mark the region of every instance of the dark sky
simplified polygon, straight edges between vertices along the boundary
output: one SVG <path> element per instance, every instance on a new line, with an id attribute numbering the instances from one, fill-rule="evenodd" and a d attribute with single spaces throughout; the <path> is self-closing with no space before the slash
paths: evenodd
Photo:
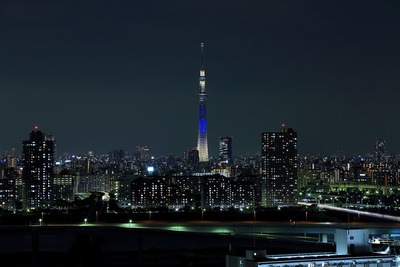
<path id="1" fill-rule="evenodd" d="M 194 1 L 155 0 L 81 1 L 66 0 L 34 1 L 2 0 L 0 4 L 0 105 L 2 112 L 2 125 L 0 133 L 0 153 L 14 148 L 19 152 L 34 125 L 38 124 L 42 131 L 56 136 L 58 152 L 85 153 L 90 150 L 101 154 L 117 148 L 133 152 L 137 145 L 147 145 L 153 153 L 181 155 L 185 151 L 196 146 L 198 113 L 198 79 L 200 64 L 200 42 L 204 42 L 208 97 L 207 108 L 209 150 L 212 157 L 218 154 L 218 137 L 228 135 L 233 136 L 234 155 L 259 155 L 261 148 L 261 133 L 265 131 L 279 131 L 282 121 L 298 132 L 299 154 L 332 154 L 340 150 L 348 156 L 372 152 L 375 138 L 385 139 L 388 152 L 399 154 L 400 150 L 399 104 L 400 98 L 400 1 L 340 1 L 295 0 L 257 1 L 216 0 Z"/>

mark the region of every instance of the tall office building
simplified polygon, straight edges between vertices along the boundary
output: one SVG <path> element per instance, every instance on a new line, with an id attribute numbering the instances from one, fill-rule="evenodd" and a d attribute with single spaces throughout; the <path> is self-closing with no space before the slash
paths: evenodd
<path id="1" fill-rule="evenodd" d="M 55 144 L 53 136 L 49 137 L 39 130 L 36 125 L 30 135 L 29 140 L 23 141 L 22 162 L 23 168 L 22 172 L 23 186 L 23 203 L 25 209 L 33 209 L 46 208 L 50 207 L 53 201 L 53 178 L 54 174 L 53 170 L 54 164 L 54 148 Z"/>
<path id="2" fill-rule="evenodd" d="M 195 148 L 191 149 L 186 152 L 187 157 L 187 161 L 190 165 L 194 166 L 198 164 L 199 162 L 199 154 L 197 149 Z"/>
<path id="3" fill-rule="evenodd" d="M 148 161 L 150 158 L 150 149 L 146 146 L 136 146 L 136 159 L 140 161 Z"/>
<path id="4" fill-rule="evenodd" d="M 233 160 L 232 151 L 232 144 L 233 138 L 230 136 L 219 137 L 219 163 L 221 164 L 225 164 L 229 165 L 232 164 Z"/>
<path id="5" fill-rule="evenodd" d="M 385 145 L 385 141 L 381 139 L 376 139 L 375 142 L 375 159 L 376 163 L 384 162 L 385 160 L 386 152 Z"/>
<path id="6" fill-rule="evenodd" d="M 290 205 L 296 204 L 298 199 L 297 196 L 298 161 L 297 146 L 297 133 L 291 128 L 286 128 L 284 123 L 280 132 L 266 132 L 262 133 L 262 167 L 261 206 L 267 206 Z"/>
<path id="7" fill-rule="evenodd" d="M 205 82 L 206 82 L 205 72 L 204 59 L 204 43 L 201 43 L 201 64 L 199 80 L 199 92 L 198 96 L 199 100 L 199 117 L 198 134 L 198 138 L 197 149 L 199 152 L 199 162 L 208 162 L 209 160 L 208 152 L 207 133 L 206 107 L 206 103 L 207 97 Z"/>
<path id="8" fill-rule="evenodd" d="M 112 173 L 114 171 L 121 172 L 123 171 L 126 164 L 126 151 L 124 150 L 113 150 L 109 152 L 109 169 Z"/>

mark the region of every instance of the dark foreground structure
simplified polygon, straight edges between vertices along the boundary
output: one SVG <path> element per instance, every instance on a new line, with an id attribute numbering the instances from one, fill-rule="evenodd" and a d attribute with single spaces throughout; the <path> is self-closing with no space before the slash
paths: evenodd
<path id="1" fill-rule="evenodd" d="M 1 266 L 44 266 L 61 267 L 66 266 L 70 267 L 81 266 L 111 266 L 115 267 L 132 266 L 225 266 L 225 258 L 227 254 L 241 253 L 253 248 L 266 249 L 271 253 L 287 253 L 321 251 L 334 251 L 334 246 L 330 243 L 318 243 L 314 237 L 302 238 L 291 236 L 266 235 L 221 233 L 207 233 L 178 231 L 173 229 L 169 230 L 99 226 L 83 226 L 24 227 L 2 227 L 0 236 Z"/>
<path id="2" fill-rule="evenodd" d="M 259 213 L 250 220 L 222 220 L 210 221 L 202 218 L 213 218 L 211 213 L 199 214 L 200 220 L 195 221 L 185 220 L 176 215 L 174 219 L 156 220 L 160 214 L 151 214 L 151 221 L 148 213 L 141 221 L 137 213 L 135 217 L 113 218 L 97 222 L 72 217 L 67 220 L 62 216 L 53 217 L 48 214 L 42 214 L 26 217 L 5 216 L 1 218 L 0 231 L 0 254 L 2 267 L 20 267 L 24 266 L 49 267 L 111 266 L 115 267 L 136 266 L 141 267 L 204 266 L 211 267 L 242 266 L 239 261 L 247 262 L 248 266 L 274 265 L 265 257 L 259 261 L 247 257 L 248 251 L 256 252 L 265 251 L 265 255 L 316 253 L 337 253 L 338 249 L 334 236 L 336 228 L 347 229 L 367 229 L 377 234 L 393 233 L 400 234 L 400 229 L 397 224 L 370 221 L 363 223 L 363 218 L 354 217 L 347 213 L 343 215 L 344 219 L 340 220 L 341 214 L 315 214 L 309 211 L 284 212 L 288 217 L 279 216 L 275 212 L 274 216 Z M 327 216 L 339 218 L 337 223 L 323 221 Z M 300 221 L 304 214 L 307 220 Z M 266 216 L 271 220 L 264 220 Z M 364 265 L 359 267 L 373 267 Z M 221 217 L 227 219 L 228 215 Z M 315 218 L 320 218 L 319 223 Z"/>
<path id="3" fill-rule="evenodd" d="M 390 238 L 371 238 L 371 233 L 369 229 L 336 229 L 335 238 L 336 251 L 332 252 L 315 251 L 313 253 L 271 254 L 264 250 L 249 250 L 244 254 L 240 255 L 230 254 L 226 255 L 226 267 L 319 267 L 398 267 L 400 263 L 400 258 L 397 250 L 393 247 L 394 243 Z M 371 241 L 378 242 L 380 250 L 374 249 Z"/>

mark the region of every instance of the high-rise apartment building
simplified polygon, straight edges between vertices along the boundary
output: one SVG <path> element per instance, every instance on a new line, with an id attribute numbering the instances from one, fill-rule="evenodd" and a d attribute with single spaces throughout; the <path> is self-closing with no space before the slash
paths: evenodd
<path id="1" fill-rule="evenodd" d="M 23 203 L 25 209 L 37 209 L 50 207 L 53 201 L 53 178 L 54 174 L 53 170 L 54 164 L 54 138 L 52 135 L 50 138 L 35 126 L 33 130 L 30 134 L 29 140 L 23 141 L 22 162 L 23 168 L 22 172 L 23 188 Z"/>
<path id="2" fill-rule="evenodd" d="M 261 206 L 291 205 L 296 204 L 298 199 L 297 194 L 298 163 L 297 144 L 297 134 L 292 128 L 288 128 L 283 124 L 280 132 L 266 132 L 262 133 L 262 157 Z"/>
<path id="3" fill-rule="evenodd" d="M 208 152 L 207 131 L 206 108 L 207 93 L 206 92 L 206 79 L 205 75 L 204 56 L 204 43 L 201 43 L 201 66 L 199 80 L 199 91 L 198 95 L 199 101 L 199 115 L 198 136 L 197 149 L 199 152 L 199 162 L 208 162 L 209 160 Z"/>
<path id="4" fill-rule="evenodd" d="M 16 206 L 17 195 L 16 188 L 16 179 L 8 178 L 1 178 L 0 181 L 0 207 L 5 210 L 15 210 Z"/>
<path id="5" fill-rule="evenodd" d="M 224 164 L 228 165 L 232 164 L 233 160 L 232 150 L 232 146 L 233 138 L 230 136 L 219 137 L 219 160 L 220 164 Z"/>
<path id="6" fill-rule="evenodd" d="M 225 208 L 230 206 L 230 200 L 231 192 L 230 187 L 229 178 L 216 174 L 214 175 L 205 175 L 200 177 L 200 186 L 201 206 L 202 208 L 211 209 L 219 207 L 220 208 Z"/>
<path id="7" fill-rule="evenodd" d="M 72 201 L 74 200 L 74 175 L 72 174 L 68 171 L 63 170 L 60 174 L 56 175 L 55 176 L 53 180 L 53 193 L 54 199 L 55 201 L 59 200 Z"/>

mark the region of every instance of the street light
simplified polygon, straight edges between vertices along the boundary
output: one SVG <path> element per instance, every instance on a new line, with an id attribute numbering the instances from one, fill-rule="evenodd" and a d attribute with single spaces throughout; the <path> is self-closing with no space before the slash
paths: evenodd
<path id="1" fill-rule="evenodd" d="M 253 220 L 256 221 L 256 210 L 254 210 L 253 213 Z"/>
<path id="2" fill-rule="evenodd" d="M 205 209 L 202 209 L 201 213 L 202 215 L 202 221 L 204 218 L 204 213 Z"/>
<path id="3" fill-rule="evenodd" d="M 84 219 L 84 224 L 88 223 L 87 222 L 87 218 Z"/>
<path id="4" fill-rule="evenodd" d="M 40 226 L 42 226 L 42 219 L 40 217 L 39 222 Z"/>
<path id="5" fill-rule="evenodd" d="M 131 227 L 132 220 L 130 218 L 129 223 L 129 227 Z"/>
<path id="6" fill-rule="evenodd" d="M 347 216 L 348 222 L 347 223 L 349 228 L 349 211 L 347 203 L 348 203 L 348 198 L 346 198 L 346 202 Z"/>

